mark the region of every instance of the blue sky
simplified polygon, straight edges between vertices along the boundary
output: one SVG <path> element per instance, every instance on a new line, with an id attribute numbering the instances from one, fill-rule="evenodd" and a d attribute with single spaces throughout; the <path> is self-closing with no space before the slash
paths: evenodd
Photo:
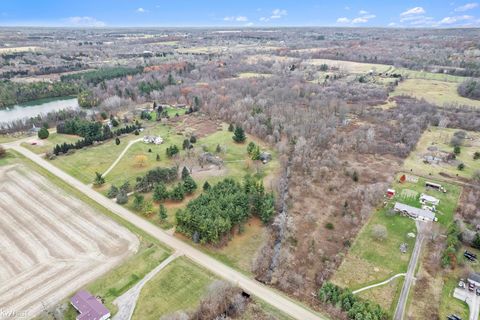
<path id="1" fill-rule="evenodd" d="M 275 1 L 261 0 L 169 0 L 41 0 L 0 0 L 0 26 L 59 26 L 82 27 L 155 26 L 163 27 L 194 26 L 212 26 L 225 27 L 248 26 L 338 26 L 361 27 L 373 26 L 408 27 L 480 27 L 480 4 L 475 1 L 421 0 L 414 1 L 378 0 L 357 1 L 351 0 L 316 0 L 279 0 Z"/>

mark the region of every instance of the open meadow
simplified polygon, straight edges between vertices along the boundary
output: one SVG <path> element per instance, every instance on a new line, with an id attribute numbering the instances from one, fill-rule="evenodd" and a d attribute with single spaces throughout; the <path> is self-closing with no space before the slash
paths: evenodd
<path id="1" fill-rule="evenodd" d="M 423 134 L 414 149 L 404 163 L 404 170 L 417 174 L 442 179 L 442 178 L 470 180 L 475 172 L 480 170 L 480 159 L 475 160 L 474 157 L 475 152 L 480 152 L 480 133 L 471 131 L 463 131 L 467 134 L 460 147 L 460 153 L 456 155 L 453 160 L 451 156 L 454 152 L 454 148 L 451 144 L 454 134 L 460 130 L 445 128 L 433 127 L 429 127 Z M 464 168 L 460 171 L 457 166 L 464 163 Z"/>

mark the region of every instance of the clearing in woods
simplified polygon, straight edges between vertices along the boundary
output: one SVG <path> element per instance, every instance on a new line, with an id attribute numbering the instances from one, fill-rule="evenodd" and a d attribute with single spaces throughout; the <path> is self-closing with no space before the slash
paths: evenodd
<path id="1" fill-rule="evenodd" d="M 4 262 L 0 263 L 0 310 L 20 312 L 31 317 L 37 315 L 47 306 L 54 305 L 74 291 L 106 272 L 137 251 L 139 244 L 137 237 L 129 231 L 64 191 L 33 170 L 27 170 L 23 164 L 14 164 L 10 161 L 0 168 L 0 260 Z M 4 319 L 4 315 L 0 315 L 0 319 Z"/>

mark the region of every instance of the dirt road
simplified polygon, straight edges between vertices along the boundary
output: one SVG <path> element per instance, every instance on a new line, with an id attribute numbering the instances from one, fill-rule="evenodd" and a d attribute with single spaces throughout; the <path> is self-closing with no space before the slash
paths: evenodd
<path id="1" fill-rule="evenodd" d="M 393 320 L 403 320 L 405 312 L 406 305 L 410 288 L 414 280 L 415 271 L 417 266 L 421 251 L 422 246 L 426 235 L 425 235 L 428 223 L 424 222 L 416 221 L 417 229 L 417 237 L 410 261 L 401 292 L 397 305 L 394 316 Z"/>
<path id="2" fill-rule="evenodd" d="M 5 144 L 5 147 L 13 149 L 36 163 L 103 206 L 156 238 L 160 241 L 186 256 L 205 268 L 230 281 L 247 292 L 265 301 L 274 307 L 296 319 L 307 320 L 327 319 L 309 310 L 295 302 L 285 297 L 273 289 L 262 284 L 225 265 L 217 260 L 205 254 L 186 243 L 172 236 L 160 228 L 155 226 L 146 220 L 138 216 L 95 191 L 42 158 L 26 149 L 14 143 Z"/>

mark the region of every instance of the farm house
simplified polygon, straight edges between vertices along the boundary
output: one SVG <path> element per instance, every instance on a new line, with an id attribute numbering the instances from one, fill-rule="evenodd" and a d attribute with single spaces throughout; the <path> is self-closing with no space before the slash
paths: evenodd
<path id="1" fill-rule="evenodd" d="M 75 318 L 78 320 L 105 320 L 110 318 L 110 313 L 108 309 L 95 297 L 88 292 L 84 290 L 79 290 L 70 300 L 72 305 L 80 314 Z"/>
<path id="2" fill-rule="evenodd" d="M 146 136 L 143 138 L 143 142 L 149 144 L 154 144 L 159 145 L 163 143 L 163 139 L 161 137 L 157 136 Z"/>
<path id="3" fill-rule="evenodd" d="M 401 213 L 409 217 L 417 220 L 426 221 L 437 221 L 437 218 L 435 217 L 435 213 L 429 210 L 422 209 L 414 207 L 397 202 L 394 207 L 394 211 Z"/>

